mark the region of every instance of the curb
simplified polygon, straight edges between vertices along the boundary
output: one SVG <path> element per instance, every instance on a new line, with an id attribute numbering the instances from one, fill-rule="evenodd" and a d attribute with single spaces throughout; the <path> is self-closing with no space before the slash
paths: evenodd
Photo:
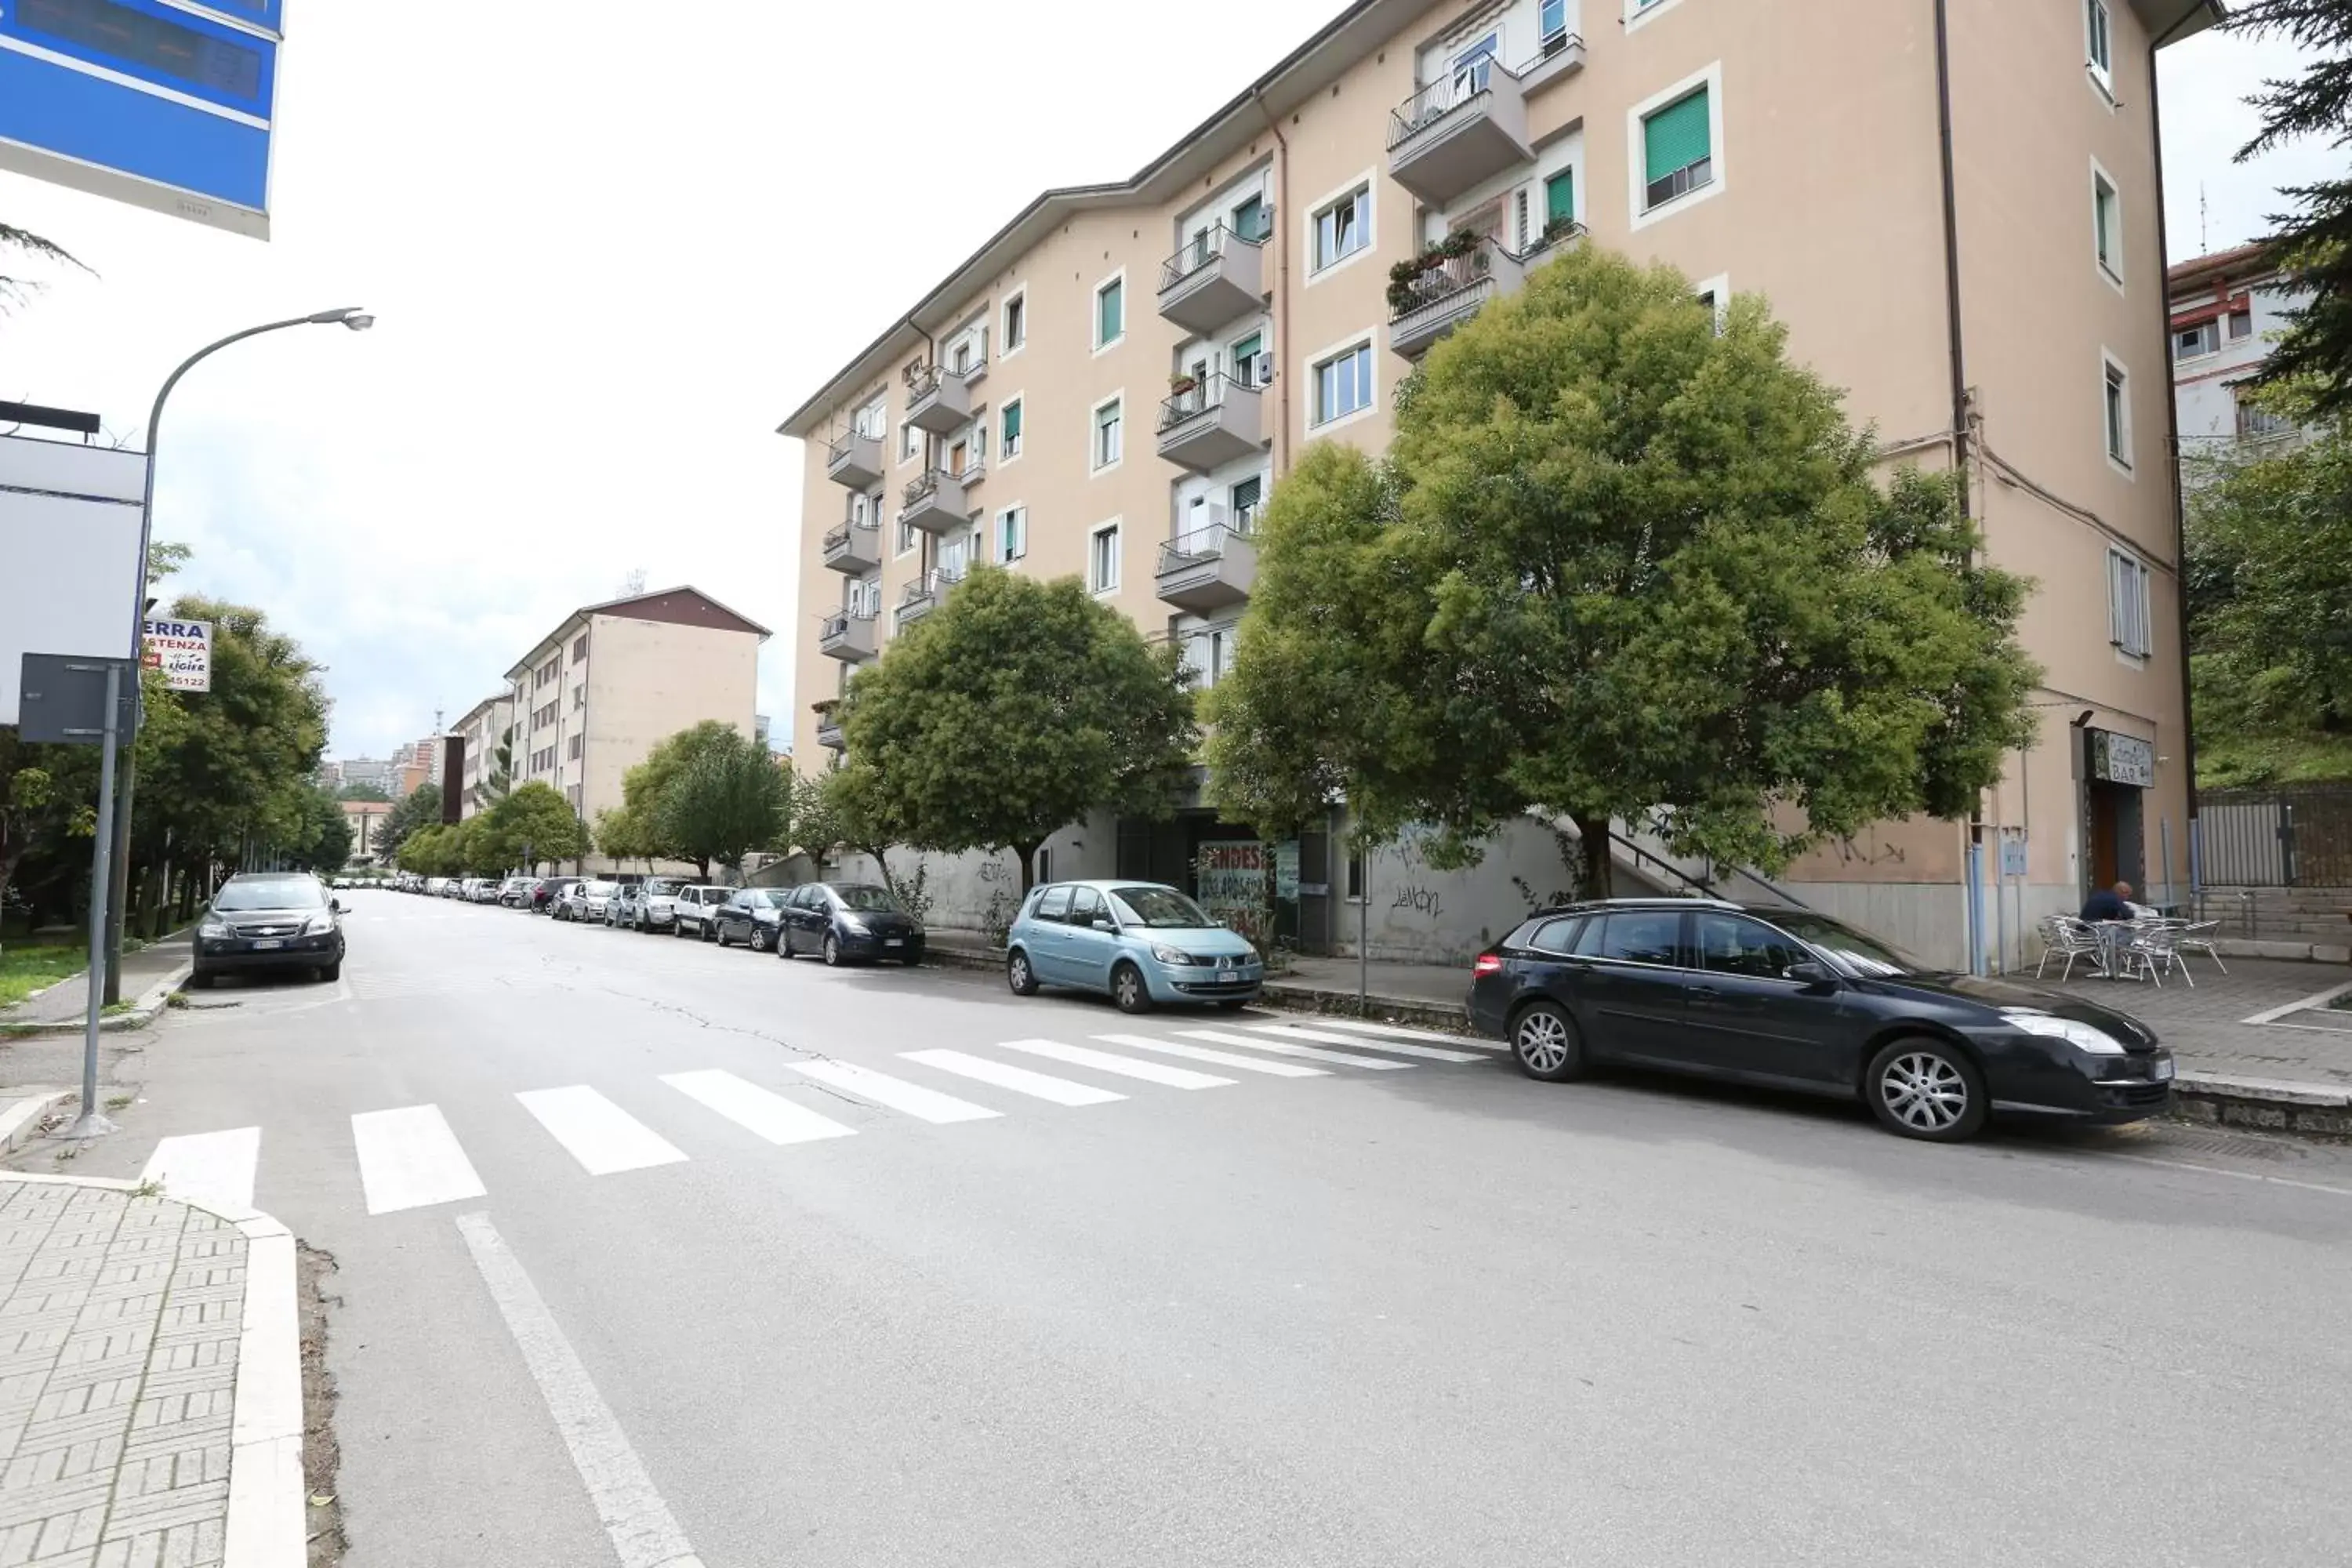
<path id="1" fill-rule="evenodd" d="M 233 1224 L 247 1239 L 245 1301 L 232 1405 L 230 1458 L 223 1568 L 304 1568 L 308 1558 L 302 1468 L 303 1422 L 295 1242 L 290 1231 L 277 1219 L 257 1210 L 231 1208 L 165 1193 L 162 1196 Z M 7 1172 L 1 1179 L 136 1192 L 141 1184 L 121 1180 Z"/>
<path id="2" fill-rule="evenodd" d="M 42 1124 L 58 1107 L 79 1102 L 79 1090 L 60 1090 L 39 1093 L 20 1099 L 0 1110 L 0 1154 L 13 1152 L 37 1137 Z"/>
<path id="3" fill-rule="evenodd" d="M 2352 1136 L 2352 1089 L 2306 1082 L 2240 1079 L 2184 1073 L 2175 1082 L 2175 1109 L 2190 1121 L 2285 1133 L 2324 1136 Z"/>
<path id="4" fill-rule="evenodd" d="M 1427 999 L 1367 994 L 1360 1005 L 1353 992 L 1335 992 L 1276 981 L 1261 985 L 1260 1000 L 1293 1011 L 1406 1023 L 1465 1035 L 1471 1033 L 1464 1005 L 1444 1004 Z"/>
<path id="5" fill-rule="evenodd" d="M 146 1027 L 165 1007 L 169 995 L 185 983 L 193 969 L 192 963 L 183 963 L 145 992 L 127 1011 L 112 1016 L 101 1016 L 99 1027 L 102 1034 Z M 86 1018 L 69 1020 L 32 1022 L 0 1022 L 0 1038 L 82 1033 L 86 1027 Z"/>

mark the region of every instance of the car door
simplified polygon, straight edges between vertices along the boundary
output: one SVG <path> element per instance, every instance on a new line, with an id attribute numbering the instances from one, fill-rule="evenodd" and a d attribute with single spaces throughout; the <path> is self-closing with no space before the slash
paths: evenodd
<path id="1" fill-rule="evenodd" d="M 1034 913 L 1024 928 L 1024 940 L 1033 974 L 1042 983 L 1065 984 L 1065 963 L 1066 956 L 1066 919 L 1074 890 L 1066 885 L 1049 886 L 1039 897 Z"/>
<path id="2" fill-rule="evenodd" d="M 785 954 L 790 957 L 803 951 L 821 951 L 822 941 L 812 921 L 812 911 L 821 900 L 816 885 L 808 885 L 794 889 L 789 894 L 780 913 L 779 941 Z"/>
<path id="3" fill-rule="evenodd" d="M 1844 988 L 1831 982 L 1794 980 L 1786 973 L 1792 964 L 1811 961 L 1812 955 L 1785 934 L 1749 916 L 1721 910 L 1704 910 L 1695 916 L 1698 973 L 1691 977 L 1686 1013 L 1690 1047 L 1705 1064 L 1726 1073 L 1816 1086 L 1843 1082 L 1853 1055 L 1847 1039 L 1859 1021 Z"/>
<path id="4" fill-rule="evenodd" d="M 1692 1065 L 1683 1027 L 1688 983 L 1686 911 L 1667 908 L 1618 909 L 1586 922 L 1569 958 L 1573 973 L 1564 984 L 1589 1043 L 1601 1054 L 1626 1060 L 1679 1067 Z"/>
<path id="5" fill-rule="evenodd" d="M 1063 937 L 1063 960 L 1067 984 L 1108 992 L 1109 971 L 1119 948 L 1114 933 L 1095 929 L 1095 921 L 1111 919 L 1108 904 L 1097 889 L 1082 886 L 1074 889 Z"/>
<path id="6" fill-rule="evenodd" d="M 722 942 L 730 942 L 747 939 L 749 925 L 748 891 L 736 891 L 717 910 L 718 934 Z"/>

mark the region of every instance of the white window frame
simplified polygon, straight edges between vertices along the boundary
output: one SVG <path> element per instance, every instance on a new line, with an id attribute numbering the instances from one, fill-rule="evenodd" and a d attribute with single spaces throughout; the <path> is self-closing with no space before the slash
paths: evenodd
<path id="1" fill-rule="evenodd" d="M 2121 188 L 2095 156 L 2089 161 L 2093 178 L 2093 256 L 2096 271 L 2120 294 L 2124 294 L 2124 225 Z M 2099 193 L 2103 186 L 2106 194 L 2112 216 L 2111 232 L 2103 232 L 2099 216 Z M 2108 254 L 2104 258 L 2099 254 L 2103 243 Z"/>
<path id="2" fill-rule="evenodd" d="M 1622 26 L 1625 32 L 1630 33 L 1646 25 L 1659 15 L 1678 5 L 1682 0 L 1623 0 Z"/>
<path id="3" fill-rule="evenodd" d="M 2147 563 L 2135 553 L 2113 545 L 2105 551 L 2110 617 L 2110 641 L 2121 660 L 2137 668 L 2144 665 L 2153 651 L 2151 572 Z"/>
<path id="4" fill-rule="evenodd" d="M 1029 339 L 1030 315 L 1026 308 L 1026 280 L 1007 292 L 1000 303 L 998 318 L 999 361 L 1008 360 L 1023 352 Z M 1013 342 L 1010 330 L 1010 311 L 1016 302 L 1022 306 L 1023 329 L 1018 343 Z"/>
<path id="5" fill-rule="evenodd" d="M 1027 414 L 1024 390 L 1013 393 L 1003 399 L 992 415 L 996 426 L 995 446 L 996 449 L 995 466 L 999 470 L 1019 461 L 1022 455 L 1026 450 Z M 1021 410 L 1023 426 L 1019 449 L 1008 451 L 1003 441 L 1003 422 L 1005 414 L 1016 406 Z"/>
<path id="6" fill-rule="evenodd" d="M 2101 351 L 2099 409 L 2102 444 L 2109 467 L 2127 479 L 2136 477 L 2132 460 L 2133 427 L 2130 401 L 2131 381 L 2127 365 L 2104 346 Z M 2119 393 L 2116 437 L 2112 442 L 2109 437 L 2107 413 L 2108 388 L 2112 377 L 2116 382 L 2116 389 Z M 2119 458 L 2115 448 L 2119 445 L 2122 450 Z"/>
<path id="7" fill-rule="evenodd" d="M 1627 165 L 1630 226 L 1636 230 L 1684 212 L 1722 195 L 1729 184 L 1725 134 L 1722 61 L 1718 59 L 1633 105 L 1627 112 Z M 1710 124 L 1710 183 L 1645 210 L 1647 190 L 1645 119 L 1703 87 L 1707 90 Z"/>
<path id="8" fill-rule="evenodd" d="M 921 531 L 895 514 L 892 519 L 893 533 L 893 560 L 917 552 L 920 547 Z"/>
<path id="9" fill-rule="evenodd" d="M 1380 187 L 1377 169 L 1369 169 L 1330 191 L 1307 207 L 1303 214 L 1303 252 L 1309 259 L 1305 286 L 1310 288 L 1378 252 L 1378 212 Z M 1360 196 L 1362 204 L 1361 227 L 1365 241 L 1348 254 L 1322 266 L 1317 266 L 1316 234 L 1319 217 L 1342 201 Z"/>
<path id="10" fill-rule="evenodd" d="M 1089 408 L 1085 439 L 1090 476 L 1098 477 L 1114 472 L 1122 465 L 1129 435 L 1126 426 L 1123 389 L 1097 402 Z M 1100 455 L 1097 446 L 1098 419 L 1102 411 L 1116 405 L 1119 411 L 1119 455 L 1107 462 L 1099 461 Z"/>
<path id="11" fill-rule="evenodd" d="M 2189 328 L 2168 327 L 2168 352 L 2175 364 L 2194 363 L 2220 353 L 2226 341 L 2226 325 L 2224 318 L 2210 318 Z M 2197 331 L 2210 344 L 2194 353 L 2184 355 L 2179 353 L 2178 338 L 2185 331 Z"/>
<path id="12" fill-rule="evenodd" d="M 924 449 L 923 432 L 910 423 L 901 420 L 897 466 L 904 466 L 917 459 Z"/>
<path id="13" fill-rule="evenodd" d="M 1727 273 L 1720 273 L 1696 282 L 1693 287 L 1694 297 L 1705 300 L 1711 298 L 1715 321 L 1715 335 L 1721 336 L 1727 327 L 1728 308 L 1731 295 Z"/>
<path id="14" fill-rule="evenodd" d="M 2111 108 L 2116 103 L 2113 75 L 2113 58 L 2115 42 L 2112 0 L 2084 0 L 2083 8 L 2084 66 L 2086 76 Z M 2106 60 L 2103 62 L 2096 58 L 2094 16 L 2098 19 L 2105 36 Z"/>
<path id="15" fill-rule="evenodd" d="M 1122 518 L 1114 518 L 1089 530 L 1087 563 L 1087 575 L 1089 591 L 1097 597 L 1108 597 L 1119 592 L 1123 576 L 1123 559 Z M 1108 558 L 1113 578 L 1107 584 L 1098 580 L 1097 566 L 1099 542 L 1108 534 L 1114 542 Z"/>
<path id="16" fill-rule="evenodd" d="M 1377 413 L 1382 405 L 1381 360 L 1377 331 L 1370 329 L 1341 340 L 1305 357 L 1303 363 L 1303 380 L 1307 391 L 1307 429 L 1318 434 L 1340 428 Z M 1367 369 L 1368 384 L 1366 402 L 1358 408 L 1334 417 L 1318 419 L 1321 410 L 1318 399 L 1318 372 L 1323 366 L 1346 354 L 1369 348 Z"/>
<path id="17" fill-rule="evenodd" d="M 887 394 L 884 393 L 877 395 L 857 408 L 852 415 L 851 425 L 853 432 L 882 442 L 888 431 Z"/>
<path id="18" fill-rule="evenodd" d="M 1093 343 L 1093 353 L 1097 356 L 1117 348 L 1125 342 L 1129 334 L 1129 321 L 1134 301 L 1127 291 L 1127 269 L 1123 268 L 1098 279 L 1089 294 L 1089 339 Z M 1121 310 L 1118 336 L 1106 340 L 1099 336 L 1101 322 L 1100 300 L 1103 294 L 1115 285 L 1120 290 Z"/>
<path id="19" fill-rule="evenodd" d="M 2254 336 L 2252 303 L 2250 297 L 2247 310 L 2242 312 L 2225 310 L 2223 320 L 2225 324 L 2223 337 L 2225 342 L 2234 342 L 2251 340 Z M 2234 324 L 2240 314 L 2243 314 L 2247 321 L 2247 330 L 2242 333 L 2235 331 Z"/>
<path id="20" fill-rule="evenodd" d="M 1016 501 L 1001 508 L 994 514 L 992 533 L 989 546 L 989 556 L 993 564 L 1008 567 L 1027 556 L 1028 510 L 1025 502 Z M 1018 550 L 1009 555 L 1003 549 L 1003 529 L 1007 519 L 1016 519 Z"/>

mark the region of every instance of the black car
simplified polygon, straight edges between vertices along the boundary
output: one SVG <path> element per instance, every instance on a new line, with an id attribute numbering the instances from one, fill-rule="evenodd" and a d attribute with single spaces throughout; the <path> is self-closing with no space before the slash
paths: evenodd
<path id="1" fill-rule="evenodd" d="M 787 889 L 762 888 L 735 889 L 726 902 L 706 911 L 719 944 L 724 947 L 740 941 L 757 952 L 769 952 L 776 945 Z"/>
<path id="2" fill-rule="evenodd" d="M 911 965 L 921 962 L 925 930 L 886 887 L 863 884 L 811 883 L 791 889 L 782 910 L 782 940 L 777 951 L 786 959 L 806 952 L 819 955 L 829 967 L 854 961 L 894 960 Z"/>
<path id="3" fill-rule="evenodd" d="M 566 890 L 583 879 L 576 876 L 556 876 L 541 880 L 531 894 L 530 908 L 534 913 L 551 914 Z"/>
<path id="4" fill-rule="evenodd" d="M 1689 900 L 1616 900 L 1541 910 L 1475 960 L 1469 1006 L 1476 1028 L 1507 1040 L 1521 1069 L 1548 1082 L 1574 1079 L 1594 1063 L 1617 1062 L 1864 1100 L 1886 1129 L 1906 1136 L 1948 1142 L 1974 1135 L 1993 1110 L 2051 1113 L 2094 1124 L 2138 1121 L 2168 1109 L 2175 1062 L 2148 1027 L 2125 1013 L 2061 992 L 1934 970 L 1833 919 L 1808 910 Z"/>
<path id="5" fill-rule="evenodd" d="M 325 982 L 337 981 L 345 950 L 340 905 L 314 876 L 294 873 L 255 873 L 232 876 L 218 890 L 197 924 L 189 986 L 207 988 L 218 975 L 308 970 Z"/>

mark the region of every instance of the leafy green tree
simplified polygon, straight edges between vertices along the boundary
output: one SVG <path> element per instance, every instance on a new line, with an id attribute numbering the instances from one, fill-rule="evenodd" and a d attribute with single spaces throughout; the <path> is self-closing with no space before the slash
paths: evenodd
<path id="1" fill-rule="evenodd" d="M 790 778 L 756 740 L 722 726 L 722 733 L 693 747 L 663 780 L 655 805 L 654 837 L 668 855 L 696 862 L 699 880 L 708 881 L 714 860 L 740 875 L 742 858 L 752 850 L 772 847 L 783 839 L 789 828 Z"/>
<path id="2" fill-rule="evenodd" d="M 97 789 L 96 748 L 25 742 L 15 726 L 0 727 L 0 900 L 4 900 L 20 866 L 37 848 L 58 856 L 72 854 L 78 847 L 86 877 L 89 835 L 94 831 Z"/>
<path id="3" fill-rule="evenodd" d="M 487 761 L 480 790 L 484 804 L 492 805 L 506 800 L 513 785 L 513 747 L 517 731 L 515 726 L 509 725 L 502 732 Z"/>
<path id="4" fill-rule="evenodd" d="M 638 813 L 625 804 L 622 807 L 603 809 L 596 814 L 593 826 L 593 838 L 596 850 L 618 866 L 631 860 L 650 860 L 656 853 L 650 835 Z"/>
<path id="5" fill-rule="evenodd" d="M 589 851 L 589 832 L 560 794 L 545 782 L 532 781 L 520 785 L 476 820 L 485 823 L 501 865 L 530 869 L 538 863 L 578 859 Z"/>
<path id="6" fill-rule="evenodd" d="M 285 847 L 289 863 L 296 868 L 327 875 L 341 870 L 351 858 L 354 835 L 350 821 L 334 794 L 313 787 L 303 799 L 297 837 Z"/>
<path id="7" fill-rule="evenodd" d="M 341 784 L 334 793 L 337 799 L 344 801 L 390 803 L 390 794 L 381 786 L 370 783 L 355 782 Z"/>
<path id="8" fill-rule="evenodd" d="M 421 785 L 395 805 L 376 829 L 377 854 L 383 864 L 401 864 L 404 868 L 415 869 L 398 858 L 401 848 L 413 835 L 440 824 L 443 806 L 441 787 L 428 783 Z"/>
<path id="9" fill-rule="evenodd" d="M 2294 208 L 2268 219 L 2275 227 L 2265 242 L 2295 287 L 2310 297 L 2252 379 L 2263 385 L 2306 382 L 2315 389 L 2319 413 L 2352 412 L 2352 178 L 2338 177 L 2280 190 Z M 2316 137 L 2341 150 L 2352 137 L 2352 10 L 2340 0 L 2242 0 L 2223 26 L 2250 37 L 2283 37 L 2295 45 L 2303 61 L 2298 77 L 2268 80 L 2247 102 L 2263 115 L 2260 131 L 2235 156 L 2242 163 L 2292 141 Z"/>
<path id="10" fill-rule="evenodd" d="M 1277 832 L 1342 791 L 1369 838 L 1425 823 L 1433 863 L 1463 864 L 1503 825 L 1528 813 L 1572 822 L 1586 847 L 1602 845 L 1615 817 L 1650 825 L 1679 853 L 1776 870 L 1813 840 L 1913 813 L 1963 816 L 2030 730 L 2024 700 L 2036 674 L 2013 636 L 2027 584 L 1971 561 L 1975 537 L 1948 482 L 1906 470 L 1875 483 L 1871 437 L 1847 427 L 1834 391 L 1785 360 L 1783 332 L 1755 298 L 1736 300 L 1722 331 L 1680 275 L 1585 247 L 1540 269 L 1435 349 L 1402 410 L 1390 464 L 1337 446 L 1313 447 L 1273 495 L 1234 672 L 1212 693 L 1212 788 L 1222 808 Z M 1583 855 L 1587 890 L 1607 892 L 1609 855 Z"/>
<path id="11" fill-rule="evenodd" d="M 824 776 L 794 775 L 791 779 L 787 847 L 806 854 L 814 861 L 822 863 L 836 847 L 847 842 L 845 826 L 834 805 Z"/>
<path id="12" fill-rule="evenodd" d="M 847 744 L 845 763 L 834 774 L 832 799 L 868 836 L 925 850 L 1013 850 L 1021 863 L 1024 893 L 1033 881 L 1035 852 L 1054 832 L 1098 808 L 1152 817 L 1171 814 L 1186 778 L 1197 738 L 1192 692 L 1177 648 L 1149 646 L 1129 620 L 1095 599 L 1075 577 L 1048 582 L 982 567 L 952 590 L 938 610 L 890 642 L 882 658 L 854 679 L 839 710 Z"/>

